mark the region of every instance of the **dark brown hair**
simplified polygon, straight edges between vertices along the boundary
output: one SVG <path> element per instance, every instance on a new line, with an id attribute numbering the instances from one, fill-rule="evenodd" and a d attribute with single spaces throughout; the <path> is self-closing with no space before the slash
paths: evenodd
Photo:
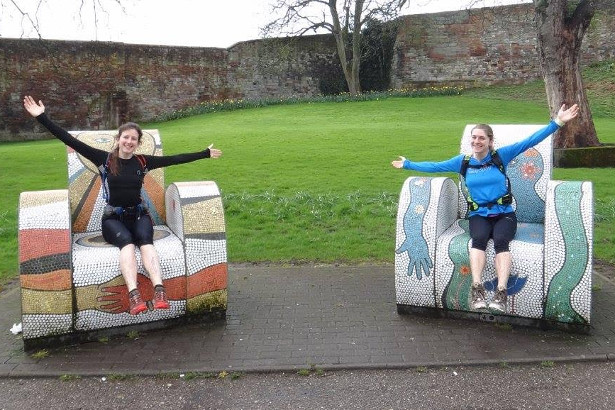
<path id="1" fill-rule="evenodd" d="M 123 132 L 132 129 L 137 131 L 138 135 L 138 142 L 140 145 L 143 133 L 139 125 L 133 122 L 128 122 L 119 126 L 117 135 L 115 136 L 116 144 L 110 153 L 109 162 L 109 170 L 110 174 L 114 175 L 118 175 L 119 171 L 119 139 Z"/>

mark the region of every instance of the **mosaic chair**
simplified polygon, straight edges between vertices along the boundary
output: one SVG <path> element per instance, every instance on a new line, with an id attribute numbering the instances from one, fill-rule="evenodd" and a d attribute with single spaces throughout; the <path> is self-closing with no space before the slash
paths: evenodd
<path id="1" fill-rule="evenodd" d="M 410 177 L 404 182 L 399 199 L 396 232 L 395 276 L 396 298 L 399 313 L 419 313 L 437 316 L 470 318 L 583 332 L 590 331 L 593 217 L 593 194 L 591 182 L 561 181 L 551 180 L 552 166 L 552 136 L 516 157 L 507 167 L 519 223 L 515 239 L 511 243 L 512 265 L 508 288 L 507 313 L 498 315 L 492 312 L 472 312 L 470 305 L 471 277 L 469 259 L 470 239 L 468 226 L 466 201 L 457 183 L 446 177 Z M 527 137 L 541 127 L 533 125 L 494 125 L 494 148 L 506 145 Z M 487 249 L 487 264 L 482 278 L 490 301 L 498 283 L 493 262 L 495 254 L 491 239 Z M 470 133 L 474 125 L 467 125 L 461 143 L 461 153 L 471 154 Z"/>
<path id="2" fill-rule="evenodd" d="M 142 194 L 154 221 L 154 245 L 159 255 L 163 279 L 171 306 L 169 310 L 150 310 L 134 317 L 128 313 L 127 290 L 119 269 L 119 250 L 103 241 L 100 230 L 100 222 L 104 205 L 101 193 L 101 183 L 97 168 L 68 147 L 68 189 L 21 193 L 19 205 L 19 257 L 22 298 L 22 325 L 25 348 L 77 340 L 88 340 L 105 335 L 125 333 L 128 329 L 153 329 L 188 320 L 212 320 L 225 317 L 227 302 L 227 262 L 225 225 L 222 201 L 217 185 L 212 181 L 172 183 L 165 190 L 163 169 L 150 170 L 146 175 Z M 105 150 L 111 149 L 116 131 L 88 131 L 71 133 L 84 142 Z M 157 130 L 144 130 L 141 144 L 138 150 L 140 154 L 162 155 L 161 139 Z M 145 300 L 152 300 L 152 286 L 137 251 L 139 288 Z"/>

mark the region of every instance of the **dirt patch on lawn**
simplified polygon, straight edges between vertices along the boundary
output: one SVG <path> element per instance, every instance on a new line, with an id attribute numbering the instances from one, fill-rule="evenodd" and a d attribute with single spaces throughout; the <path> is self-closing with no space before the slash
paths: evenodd
<path id="1" fill-rule="evenodd" d="M 593 270 L 595 274 L 602 277 L 607 279 L 615 284 L 615 265 L 600 261 L 593 261 Z"/>

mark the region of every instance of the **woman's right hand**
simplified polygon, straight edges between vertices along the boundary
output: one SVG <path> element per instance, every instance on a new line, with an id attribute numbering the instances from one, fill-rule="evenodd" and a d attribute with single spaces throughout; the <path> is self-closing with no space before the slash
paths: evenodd
<path id="1" fill-rule="evenodd" d="M 45 107 L 40 99 L 38 103 L 34 102 L 36 101 L 30 96 L 25 96 L 24 99 L 24 108 L 34 117 L 36 117 L 40 115 L 45 112 Z"/>
<path id="2" fill-rule="evenodd" d="M 403 165 L 406 159 L 405 157 L 401 156 L 399 156 L 399 160 L 395 160 L 391 162 L 392 166 L 399 169 L 403 168 Z"/>

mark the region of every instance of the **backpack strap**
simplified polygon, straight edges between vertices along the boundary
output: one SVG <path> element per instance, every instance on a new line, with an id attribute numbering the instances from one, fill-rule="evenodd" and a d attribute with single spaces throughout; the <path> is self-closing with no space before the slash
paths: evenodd
<path id="1" fill-rule="evenodd" d="M 109 152 L 106 159 L 104 164 L 101 164 L 98 168 L 101 179 L 102 196 L 106 204 L 109 204 L 109 190 L 107 178 L 109 173 L 110 165 L 111 152 Z M 140 154 L 134 154 L 139 163 L 144 176 L 149 172 L 147 167 L 146 160 L 144 156 Z"/>
<path id="2" fill-rule="evenodd" d="M 469 163 L 471 156 L 469 155 L 465 155 L 462 161 L 462 162 L 459 173 L 464 178 L 465 178 L 469 164 Z"/>
<path id="3" fill-rule="evenodd" d="M 146 161 L 145 157 L 141 154 L 135 154 L 135 156 L 139 162 L 141 166 L 142 171 L 144 175 L 148 173 L 149 171 L 147 167 Z"/>
<path id="4" fill-rule="evenodd" d="M 502 161 L 499 155 L 497 150 L 491 150 L 491 155 L 493 164 L 497 166 L 501 173 L 502 172 L 506 176 L 506 172 Z"/>
<path id="5" fill-rule="evenodd" d="M 107 179 L 109 171 L 109 166 L 111 153 L 109 152 L 105 161 L 103 165 L 102 163 L 98 168 L 101 179 L 102 196 L 106 204 L 109 204 L 109 191 Z"/>
<path id="6" fill-rule="evenodd" d="M 491 159 L 488 163 L 481 165 L 481 167 L 491 165 L 491 164 L 495 165 L 504 176 L 506 180 L 507 188 L 506 194 L 496 200 L 496 201 L 484 204 L 477 204 L 472 198 L 465 182 L 465 178 L 468 167 L 474 167 L 469 165 L 471 155 L 465 155 L 462 161 L 459 173 L 460 175 L 460 183 L 462 192 L 466 199 L 469 211 L 476 211 L 482 206 L 486 206 L 490 209 L 494 204 L 505 205 L 512 204 L 513 198 L 510 181 L 507 175 L 502 161 L 498 154 L 497 150 L 491 150 Z"/>

